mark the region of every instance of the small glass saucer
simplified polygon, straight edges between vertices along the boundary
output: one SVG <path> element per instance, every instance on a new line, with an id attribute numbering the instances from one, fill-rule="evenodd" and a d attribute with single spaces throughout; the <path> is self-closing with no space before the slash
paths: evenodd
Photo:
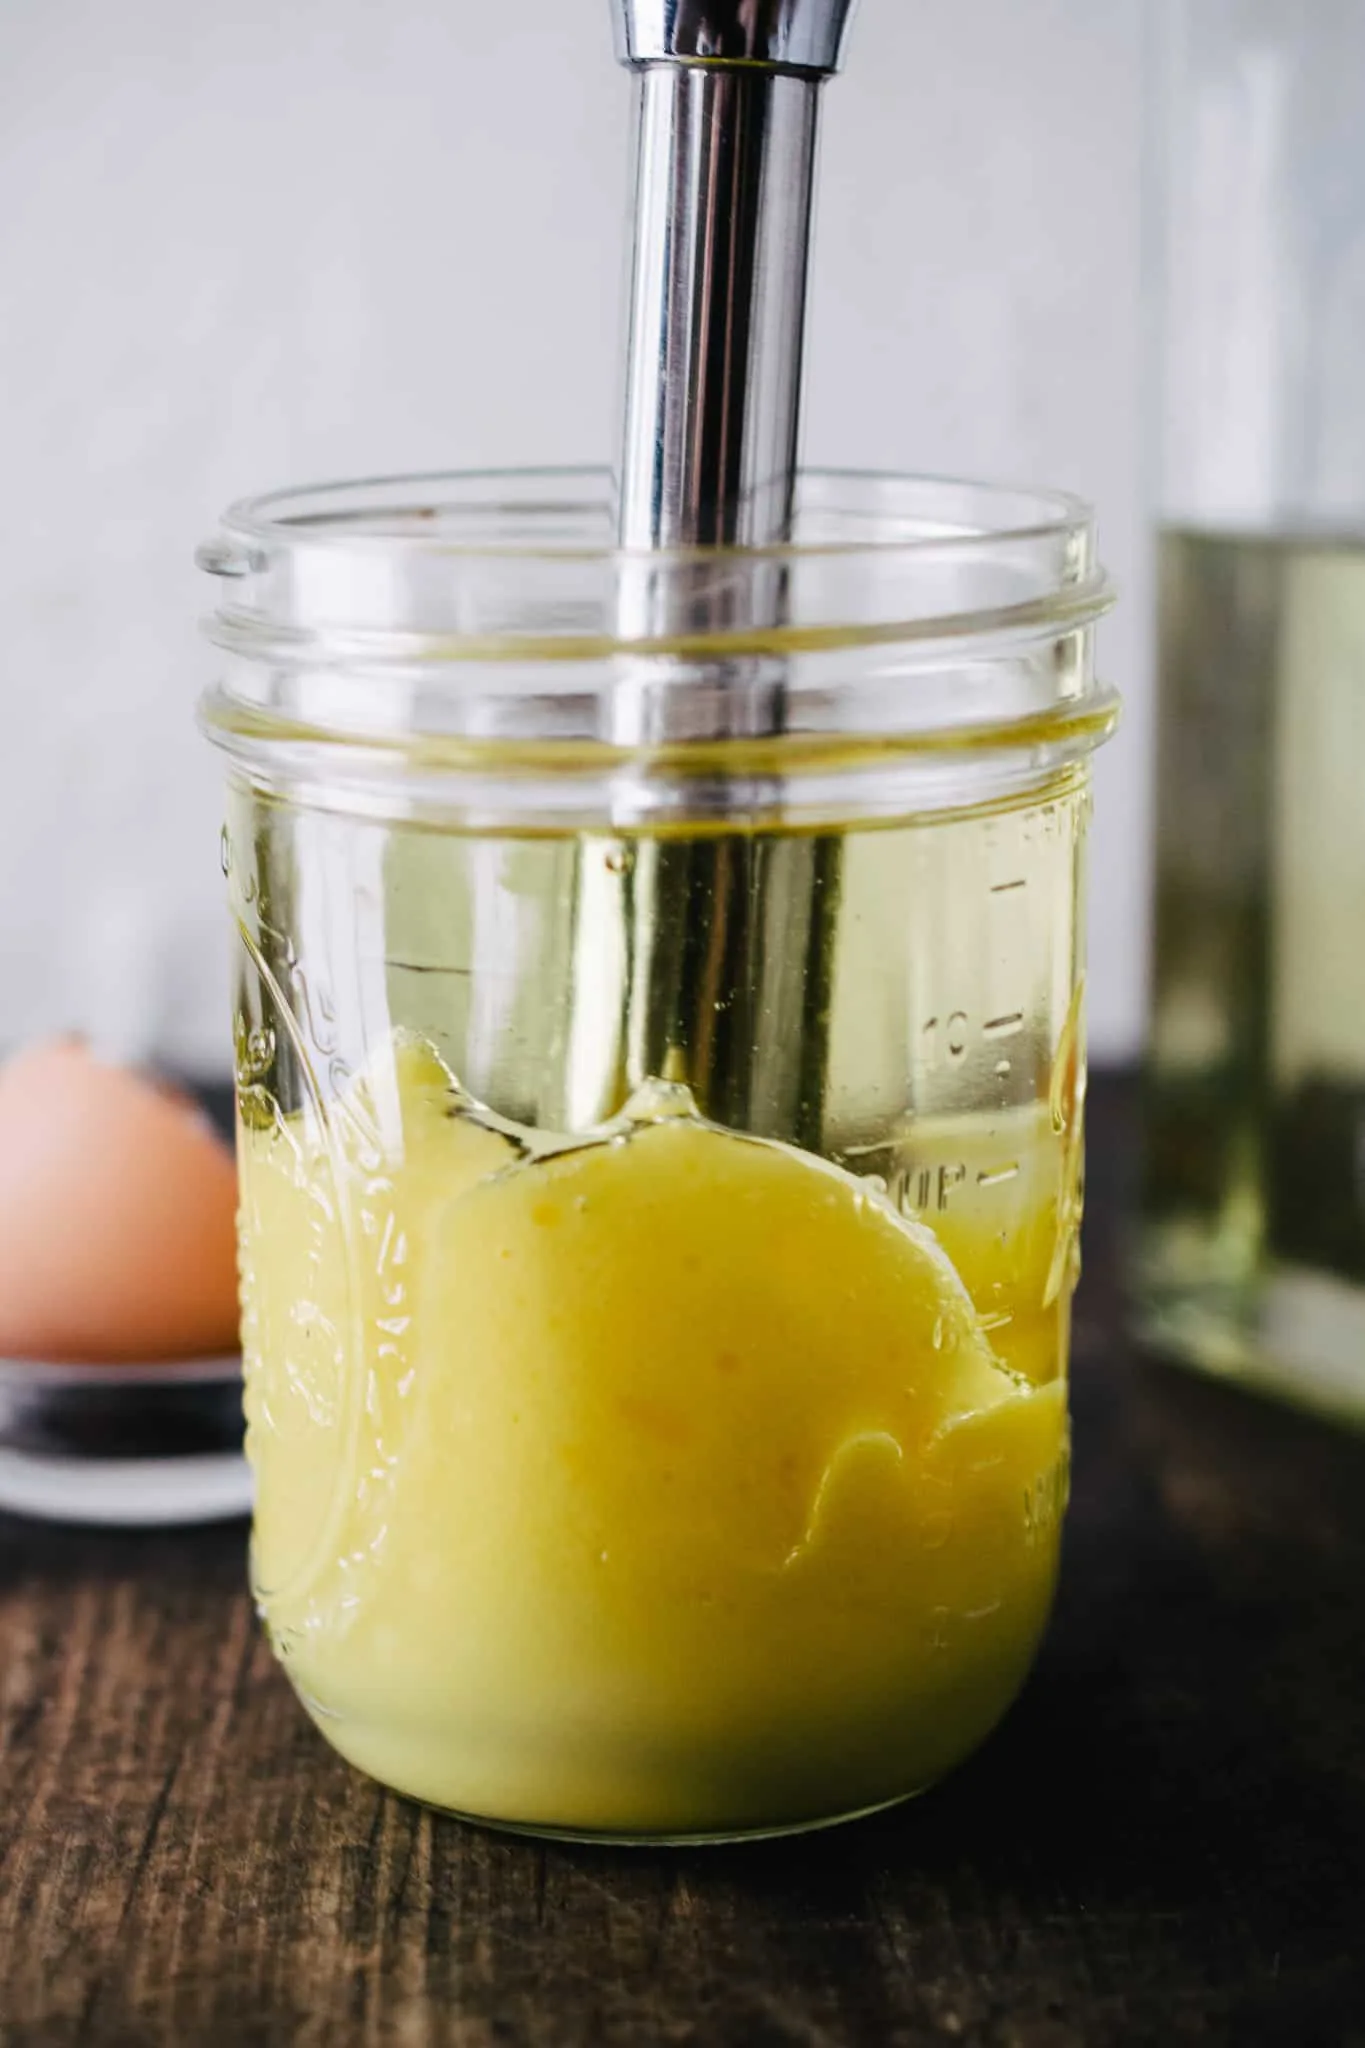
<path id="1" fill-rule="evenodd" d="M 0 1360 L 0 1510 L 67 1523 L 149 1527 L 208 1522 L 247 1515 L 251 1507 L 251 1478 L 242 1450 L 243 1429 L 241 1360 L 236 1356 L 149 1364 L 101 1365 Z"/>

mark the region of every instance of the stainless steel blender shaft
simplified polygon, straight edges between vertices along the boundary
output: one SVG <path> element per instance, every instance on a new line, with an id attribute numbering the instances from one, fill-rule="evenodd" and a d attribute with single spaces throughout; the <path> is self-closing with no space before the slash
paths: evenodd
<path id="1" fill-rule="evenodd" d="M 780 74 L 670 65 L 645 68 L 639 81 L 637 204 L 619 502 L 620 538 L 628 547 L 752 544 L 780 538 L 789 528 L 796 447 L 817 100 L 813 82 Z"/>
<path id="2" fill-rule="evenodd" d="M 617 49 L 623 62 L 639 65 L 658 62 L 752 64 L 799 75 L 829 75 L 839 68 L 844 40 L 856 0 L 617 0 Z"/>
<path id="3" fill-rule="evenodd" d="M 780 540 L 789 532 L 796 461 L 819 86 L 838 64 L 853 0 L 616 0 L 619 54 L 638 74 L 635 202 L 619 513 L 621 543 L 629 547 L 760 545 Z"/>
<path id="4" fill-rule="evenodd" d="M 635 193 L 618 531 L 629 562 L 622 584 L 620 636 L 628 642 L 779 628 L 786 595 L 781 561 L 680 555 L 673 551 L 763 548 L 791 534 L 820 83 L 837 68 L 854 0 L 616 0 L 619 55 L 637 74 Z M 705 1114 L 743 1129 L 818 1143 L 839 856 L 835 844 L 742 830 L 640 836 L 620 884 L 585 868 L 578 901 L 579 980 L 597 992 L 571 1056 L 575 1121 L 618 1102 L 623 1088 L 665 1070 L 687 1078 Z M 624 658 L 612 710 L 612 738 L 625 745 L 777 734 L 786 724 L 785 666 L 778 653 L 739 659 Z M 718 819 L 743 811 L 732 784 L 717 785 Z M 597 1000 L 624 973 L 620 1006 Z M 603 1008 L 619 1015 L 617 1032 L 602 1035 Z"/>

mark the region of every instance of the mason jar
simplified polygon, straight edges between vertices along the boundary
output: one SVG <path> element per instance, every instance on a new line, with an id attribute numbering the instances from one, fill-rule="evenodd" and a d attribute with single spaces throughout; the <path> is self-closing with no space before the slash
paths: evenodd
<path id="1" fill-rule="evenodd" d="M 407 1795 L 482 1821 L 579 1837 L 705 1839 L 796 1829 L 879 1807 L 926 1787 L 982 1741 L 1024 1681 L 1051 1604 L 1068 1473 L 1067 1360 L 1080 1205 L 1084 1084 L 1083 879 L 1092 751 L 1116 713 L 1093 668 L 1093 626 L 1108 601 L 1088 510 L 1072 499 L 902 478 L 805 475 L 790 546 L 632 555 L 614 548 L 611 480 L 591 473 L 417 477 L 284 494 L 236 506 L 199 559 L 222 582 L 204 724 L 228 766 L 223 859 L 235 931 L 243 1321 L 257 1598 L 274 1646 L 310 1715 L 344 1757 Z"/>

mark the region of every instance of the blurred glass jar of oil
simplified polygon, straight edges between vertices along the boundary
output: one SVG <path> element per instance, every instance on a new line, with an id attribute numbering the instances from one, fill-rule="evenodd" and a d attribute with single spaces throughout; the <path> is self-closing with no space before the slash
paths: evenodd
<path id="1" fill-rule="evenodd" d="M 1149 1082 L 1149 1149 L 1137 1274 L 1142 1328 L 1164 1350 L 1191 1363 L 1365 1424 L 1365 0 L 1163 0 L 1154 13 L 1151 122 L 1153 256 L 1160 279 L 1159 675 L 1154 1010 Z"/>

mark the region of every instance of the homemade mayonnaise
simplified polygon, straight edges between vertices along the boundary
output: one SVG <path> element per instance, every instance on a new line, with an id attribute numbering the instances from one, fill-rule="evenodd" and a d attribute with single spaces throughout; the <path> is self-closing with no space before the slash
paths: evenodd
<path id="1" fill-rule="evenodd" d="M 1019 1688 L 1045 1624 L 1054 1581 L 1068 1464 L 1062 1328 L 1072 1275 L 1054 1273 L 1059 1237 L 1056 1174 L 1019 1171 L 1011 1199 L 1036 1209 L 1001 1236 L 930 1232 L 869 1183 L 808 1154 L 709 1125 L 681 1086 L 650 1082 L 607 1127 L 569 1141 L 520 1130 L 479 1110 L 424 1043 L 399 1037 L 327 1112 L 284 1117 L 245 1096 L 240 1134 L 243 1298 L 250 1450 L 258 1489 L 253 1575 L 272 1637 L 307 1706 L 340 1753 L 381 1780 L 434 1805 L 515 1825 L 585 1834 L 703 1836 L 780 1829 L 871 1807 L 923 1788 L 977 1746 Z M 1049 1310 L 1007 1366 L 991 1345 L 992 1276 Z"/>

